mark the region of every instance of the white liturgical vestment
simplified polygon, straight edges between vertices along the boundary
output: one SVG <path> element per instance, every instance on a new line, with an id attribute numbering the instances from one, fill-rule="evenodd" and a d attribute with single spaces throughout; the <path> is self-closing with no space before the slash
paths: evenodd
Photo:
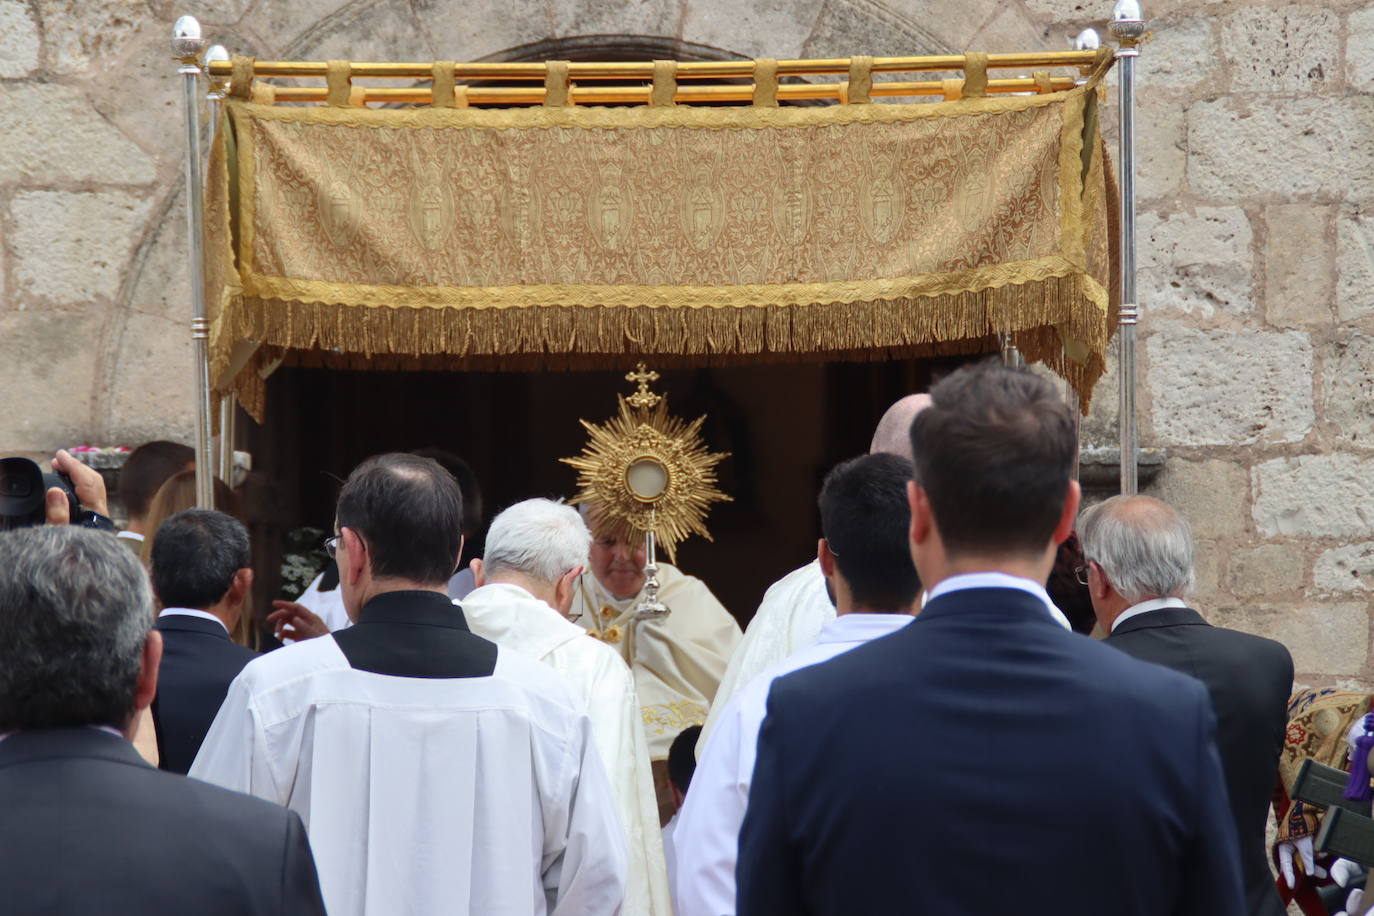
<path id="1" fill-rule="evenodd" d="M 627 858 L 616 805 L 582 704 L 550 667 L 469 633 L 460 610 L 437 591 L 397 591 L 370 599 L 352 628 L 273 651 L 249 663 L 234 680 L 189 775 L 286 806 L 299 813 L 307 829 L 330 916 L 530 916 L 622 913 Z"/>
<path id="2" fill-rule="evenodd" d="M 676 855 L 675 893 L 678 916 L 734 916 L 736 890 L 735 877 L 739 832 L 745 816 L 754 767 L 759 732 L 765 716 L 768 694 L 774 680 L 793 671 L 824 662 L 869 641 L 894 633 L 915 619 L 909 614 L 842 614 L 824 626 L 816 643 L 803 648 L 752 680 L 725 704 L 710 740 L 704 746 L 673 836 Z"/>
<path id="3" fill-rule="evenodd" d="M 620 652 L 633 671 L 652 761 L 666 759 L 672 742 L 683 729 L 703 723 L 729 659 L 742 635 L 737 623 L 700 579 L 684 574 L 672 565 L 660 562 L 658 577 L 660 584 L 659 598 L 672 612 L 666 617 L 639 621 L 634 618 L 639 596 L 621 600 L 610 595 L 589 571 L 582 575 L 570 615 L 577 623 Z"/>
<path id="4" fill-rule="evenodd" d="M 828 594 L 819 561 L 814 559 L 810 564 L 792 571 L 769 587 L 728 664 L 697 744 L 699 758 L 724 706 L 742 687 L 798 650 L 814 644 L 826 624 L 836 619 L 836 609 Z"/>
<path id="5" fill-rule="evenodd" d="M 575 696 L 586 705 L 596 745 L 608 773 L 625 834 L 629 866 L 624 913 L 651 916 L 673 916 L 652 774 L 633 676 L 615 649 L 589 637 L 585 631 L 521 587 L 507 583 L 492 583 L 471 591 L 459 602 L 471 631 L 506 648 L 532 656 L 562 675 Z"/>

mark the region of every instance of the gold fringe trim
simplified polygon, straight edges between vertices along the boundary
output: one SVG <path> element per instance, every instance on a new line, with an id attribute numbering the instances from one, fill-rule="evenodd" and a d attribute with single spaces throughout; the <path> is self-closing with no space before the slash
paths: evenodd
<path id="1" fill-rule="evenodd" d="M 1026 357 L 1045 362 L 1071 382 L 1087 408 L 1109 336 L 1106 290 L 1090 277 L 1076 274 L 1034 282 L 937 296 L 816 305 L 715 308 L 589 307 L 563 306 L 493 309 L 447 308 L 388 308 L 238 296 L 230 299 L 212 329 L 213 374 L 219 376 L 233 341 L 252 340 L 271 348 L 332 351 L 362 355 L 441 356 L 456 363 L 470 357 L 578 357 L 592 366 L 610 356 L 685 356 L 754 363 L 762 354 L 805 354 L 809 360 L 825 359 L 832 354 L 866 350 L 900 352 L 919 347 L 934 352 L 978 352 L 978 345 L 1000 332 L 1013 332 Z M 1065 338 L 1085 343 L 1089 355 L 1080 363 L 1064 357 Z M 246 409 L 254 396 L 240 393 Z"/>

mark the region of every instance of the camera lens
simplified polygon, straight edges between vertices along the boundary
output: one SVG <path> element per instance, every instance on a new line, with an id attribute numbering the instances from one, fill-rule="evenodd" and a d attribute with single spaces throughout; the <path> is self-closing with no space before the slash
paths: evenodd
<path id="1" fill-rule="evenodd" d="M 6 475 L 0 474 L 0 495 L 13 498 L 24 498 L 30 495 L 32 491 L 32 479 L 13 475 Z"/>

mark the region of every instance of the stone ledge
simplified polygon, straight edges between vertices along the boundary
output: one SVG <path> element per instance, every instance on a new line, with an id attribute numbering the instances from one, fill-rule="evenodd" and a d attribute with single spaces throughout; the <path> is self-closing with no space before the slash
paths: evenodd
<path id="1" fill-rule="evenodd" d="M 1115 492 L 1119 490 L 1120 476 L 1120 450 L 1119 446 L 1085 445 L 1080 448 L 1079 465 L 1079 480 L 1082 487 L 1096 494 L 1111 495 L 1106 491 Z M 1137 472 L 1141 488 L 1153 480 L 1163 469 L 1168 456 L 1166 448 L 1138 448 Z"/>

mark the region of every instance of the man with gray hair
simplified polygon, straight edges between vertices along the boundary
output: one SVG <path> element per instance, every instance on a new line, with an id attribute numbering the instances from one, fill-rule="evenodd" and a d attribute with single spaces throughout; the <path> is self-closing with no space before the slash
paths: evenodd
<path id="1" fill-rule="evenodd" d="M 1292 688 L 1293 664 L 1288 649 L 1275 641 L 1210 625 L 1184 601 L 1194 586 L 1193 543 L 1188 522 L 1169 505 L 1147 496 L 1115 496 L 1085 511 L 1078 524 L 1086 562 L 1083 572 L 1100 626 L 1108 633 L 1107 644 L 1140 659 L 1160 664 L 1197 678 L 1208 688 L 1217 720 L 1217 742 L 1240 847 L 1247 911 L 1254 916 L 1280 916 L 1284 911 L 1271 878 L 1265 853 L 1265 826 L 1287 722 L 1287 703 Z"/>
<path id="2" fill-rule="evenodd" d="M 587 565 L 591 535 L 577 509 L 545 499 L 529 499 L 507 508 L 494 519 L 487 533 L 484 558 L 471 562 L 477 588 L 460 601 L 470 631 L 501 646 L 537 658 L 561 674 L 575 696 L 585 704 L 591 722 L 593 738 L 612 785 L 629 856 L 624 912 L 652 916 L 671 916 L 671 905 L 646 738 L 632 672 L 613 647 L 592 638 L 566 616 L 572 605 L 579 577 Z"/>
<path id="3" fill-rule="evenodd" d="M 324 913 L 314 862 L 300 817 L 278 806 L 153 769 L 129 746 L 140 714 L 156 694 L 162 640 L 151 628 L 151 593 L 140 563 L 111 536 L 82 528 L 49 526 L 0 535 L 0 811 L 0 880 L 9 913 Z"/>

